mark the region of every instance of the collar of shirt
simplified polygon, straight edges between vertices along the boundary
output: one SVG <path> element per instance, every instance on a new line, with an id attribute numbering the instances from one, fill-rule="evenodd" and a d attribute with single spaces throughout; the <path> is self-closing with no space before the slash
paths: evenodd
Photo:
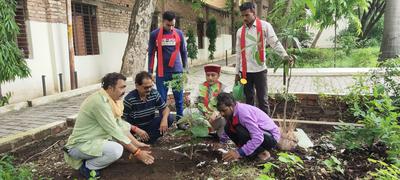
<path id="1" fill-rule="evenodd" d="M 234 108 L 233 116 L 237 116 L 238 112 L 238 108 L 239 104 L 237 101 L 236 104 Z"/>
<path id="2" fill-rule="evenodd" d="M 139 93 L 137 89 L 133 90 L 135 91 L 135 94 L 136 98 L 143 102 L 147 102 L 148 98 L 151 93 L 148 95 L 147 94 L 144 100 L 141 98 Z"/>
<path id="3" fill-rule="evenodd" d="M 256 27 L 256 19 L 255 19 L 251 27 L 247 26 L 247 24 L 244 26 L 248 29 L 249 29 L 253 27 Z"/>

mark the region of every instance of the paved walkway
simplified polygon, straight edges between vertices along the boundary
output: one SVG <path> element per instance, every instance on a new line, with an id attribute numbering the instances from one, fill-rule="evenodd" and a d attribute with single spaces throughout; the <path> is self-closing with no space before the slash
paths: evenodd
<path id="1" fill-rule="evenodd" d="M 64 121 L 69 116 L 77 113 L 82 102 L 91 92 L 81 95 L 40 106 L 33 107 L 7 113 L 0 114 L 0 138 L 1 138 L 21 132 L 26 131 L 57 121 Z M 317 93 L 321 92 L 338 93 L 344 92 L 345 87 L 353 83 L 351 76 L 318 77 L 310 76 L 299 76 L 297 77 L 293 77 L 290 92 L 308 92 Z M 188 85 L 186 89 L 192 92 L 192 99 L 196 96 L 198 89 L 198 84 L 205 80 L 203 66 L 199 66 L 190 69 Z M 268 77 L 269 92 L 278 92 L 282 87 L 282 77 L 273 75 Z M 234 75 L 222 73 L 220 80 L 227 86 L 228 90 L 233 88 Z M 128 81 L 128 91 L 133 90 L 133 83 Z M 226 61 L 220 61 L 215 63 L 224 65 Z M 234 58 L 230 58 L 229 63 L 233 63 Z"/>

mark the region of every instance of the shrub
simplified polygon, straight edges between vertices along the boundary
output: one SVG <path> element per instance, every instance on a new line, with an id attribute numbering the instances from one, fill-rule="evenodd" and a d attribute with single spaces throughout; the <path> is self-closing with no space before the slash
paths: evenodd
<path id="1" fill-rule="evenodd" d="M 338 146 L 343 146 L 349 149 L 355 149 L 363 147 L 371 148 L 375 143 L 383 142 L 387 148 L 388 159 L 393 163 L 400 165 L 400 128 L 399 121 L 400 113 L 399 98 L 400 86 L 395 81 L 398 75 L 397 68 L 393 67 L 388 67 L 387 63 L 383 63 L 381 69 L 385 72 L 382 78 L 376 72 L 372 72 L 369 78 L 359 78 L 351 89 L 351 92 L 346 96 L 345 100 L 350 108 L 349 110 L 358 121 L 358 123 L 363 124 L 365 127 L 337 127 L 337 131 L 333 135 L 335 141 Z M 393 64 L 394 60 L 387 62 Z M 384 79 L 385 83 L 382 83 L 382 79 Z"/>
<path id="2" fill-rule="evenodd" d="M 6 155 L 0 158 L 0 179 L 9 180 L 31 180 L 33 179 L 33 175 L 31 172 L 31 167 L 25 166 L 20 166 L 18 167 L 14 166 L 13 161 L 13 157 Z"/>

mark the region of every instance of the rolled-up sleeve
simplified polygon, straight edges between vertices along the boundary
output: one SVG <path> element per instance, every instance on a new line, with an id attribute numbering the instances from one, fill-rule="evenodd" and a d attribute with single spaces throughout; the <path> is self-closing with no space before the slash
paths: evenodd
<path id="1" fill-rule="evenodd" d="M 265 36 L 266 42 L 267 43 L 271 46 L 272 50 L 273 48 L 277 54 L 283 58 L 283 57 L 288 56 L 286 51 L 279 40 L 271 24 L 269 23 L 265 23 L 266 28 L 266 32 L 264 36 Z"/>

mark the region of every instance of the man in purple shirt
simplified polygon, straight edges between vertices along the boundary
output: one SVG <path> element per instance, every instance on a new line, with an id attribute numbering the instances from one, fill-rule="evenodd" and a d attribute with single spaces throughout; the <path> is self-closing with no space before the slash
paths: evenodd
<path id="1" fill-rule="evenodd" d="M 280 131 L 278 127 L 268 115 L 257 107 L 241 103 L 236 102 L 231 94 L 227 93 L 222 93 L 217 96 L 217 109 L 226 120 L 225 133 L 221 136 L 221 141 L 224 142 L 229 138 L 239 147 L 235 150 L 231 150 L 227 153 L 223 155 L 223 160 L 226 161 L 238 159 L 241 157 L 246 157 L 253 158 L 257 156 L 262 160 L 266 160 L 270 157 L 269 150 L 275 147 L 280 138 Z"/>

